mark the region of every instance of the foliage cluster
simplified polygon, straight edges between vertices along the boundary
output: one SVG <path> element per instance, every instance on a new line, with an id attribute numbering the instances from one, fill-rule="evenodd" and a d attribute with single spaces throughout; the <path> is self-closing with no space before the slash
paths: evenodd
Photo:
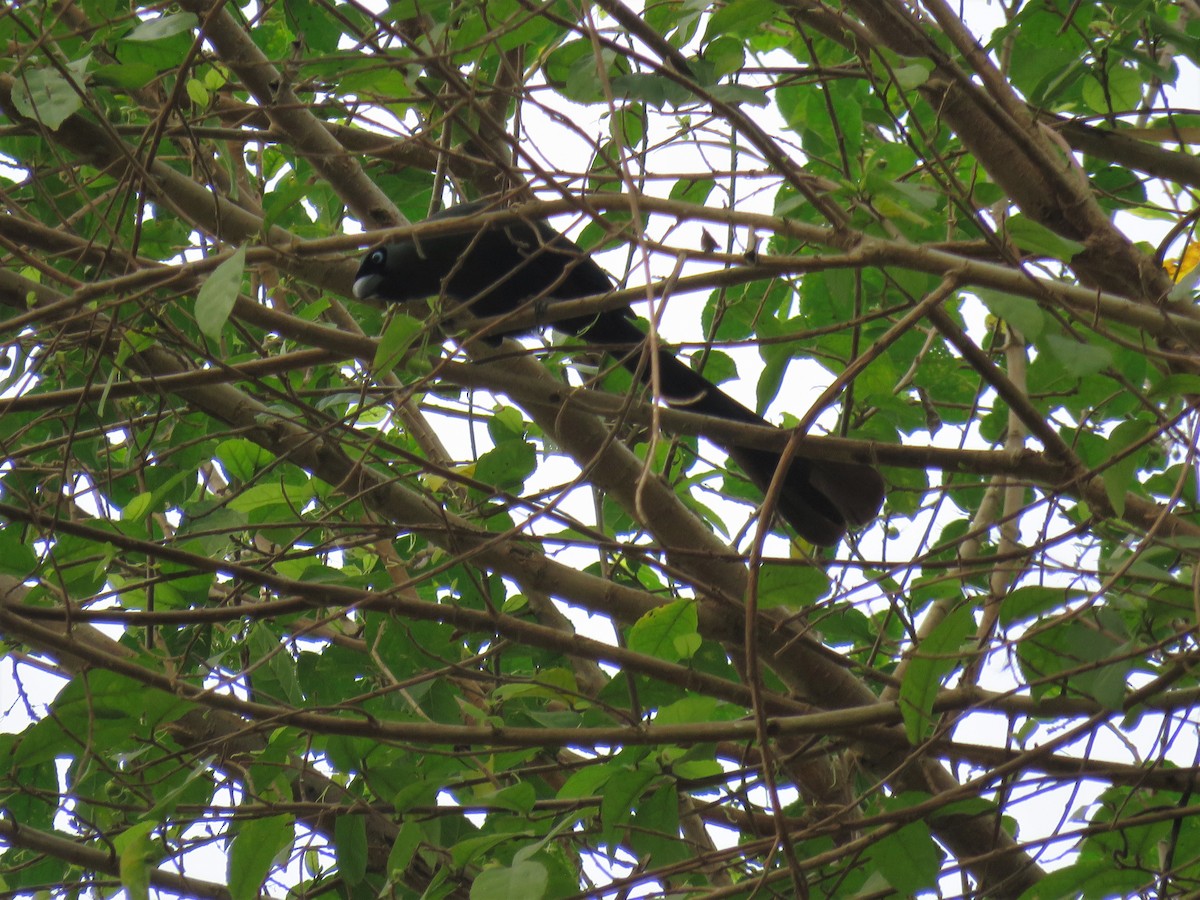
<path id="1" fill-rule="evenodd" d="M 563 0 L 280 0 L 133 5 L 112 0 L 55 0 L 0 9 L 0 311 L 5 349 L 0 406 L 0 628 L 6 656 L 0 775 L 0 892 L 234 898 L 259 896 L 546 898 L 618 896 L 1178 896 L 1200 891 L 1195 727 L 1199 526 L 1193 458 L 1200 322 L 1192 304 L 1196 118 L 1180 101 L 1200 62 L 1200 10 L 1193 0 L 1010 0 L 957 11 L 943 0 L 650 0 L 644 7 Z M 585 370 L 575 349 L 538 339 L 484 343 L 428 308 L 384 309 L 355 302 L 349 288 L 363 247 L 451 199 L 489 195 L 554 218 L 618 276 L 659 337 L 796 432 L 734 426 L 745 440 L 881 465 L 891 489 L 882 519 L 828 554 L 801 545 L 753 510 L 763 499 L 702 438 L 724 426 L 656 406 L 619 372 Z"/>

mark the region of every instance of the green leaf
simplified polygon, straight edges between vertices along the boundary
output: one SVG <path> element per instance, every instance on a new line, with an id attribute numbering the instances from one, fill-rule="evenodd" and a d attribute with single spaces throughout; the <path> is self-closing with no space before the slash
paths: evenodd
<path id="1" fill-rule="evenodd" d="M 1086 248 L 1083 244 L 1061 236 L 1042 225 L 1020 214 L 1008 218 L 1005 227 L 1009 236 L 1022 250 L 1050 257 L 1067 263 Z"/>
<path id="2" fill-rule="evenodd" d="M 704 365 L 702 373 L 706 379 L 715 384 L 720 384 L 738 379 L 738 370 L 732 357 L 722 351 L 714 350 L 708 353 L 704 359 Z M 697 359 L 693 358 L 693 369 Z"/>
<path id="3" fill-rule="evenodd" d="M 304 698 L 298 686 L 295 662 L 290 654 L 282 651 L 278 636 L 272 628 L 258 621 L 250 627 L 244 640 L 250 662 L 255 666 L 254 688 L 260 695 L 274 699 L 285 699 L 293 705 L 303 705 Z M 289 573 L 281 572 L 285 577 Z"/>
<path id="4" fill-rule="evenodd" d="M 658 776 L 651 770 L 639 768 L 634 769 L 622 768 L 606 782 L 601 801 L 600 813 L 606 841 L 612 838 L 619 827 L 629 820 L 647 786 Z"/>
<path id="5" fill-rule="evenodd" d="M 630 650 L 673 662 L 681 660 L 679 638 L 697 634 L 698 616 L 695 602 L 691 600 L 679 600 L 654 609 L 644 615 L 628 630 L 627 642 Z"/>
<path id="6" fill-rule="evenodd" d="M 701 635 L 695 632 L 676 635 L 673 640 L 675 653 L 677 659 L 682 660 L 689 659 L 698 652 L 703 643 Z"/>
<path id="7" fill-rule="evenodd" d="M 1137 481 L 1137 474 L 1143 463 L 1144 453 L 1133 452 L 1107 466 L 1102 473 L 1106 493 L 1115 513 L 1119 516 L 1124 516 L 1127 494 L 1140 486 Z M 1124 450 L 1158 431 L 1158 424 L 1148 420 L 1130 419 L 1119 424 L 1107 438 L 1109 458 L 1115 458 Z"/>
<path id="8" fill-rule="evenodd" d="M 1158 381 L 1148 395 L 1156 399 L 1171 398 L 1200 392 L 1200 376 L 1183 373 L 1173 373 Z"/>
<path id="9" fill-rule="evenodd" d="M 277 457 L 259 445 L 248 440 L 238 438 L 224 441 L 217 445 L 214 454 L 231 477 L 246 483 L 252 481 L 257 474 L 273 462 Z"/>
<path id="10" fill-rule="evenodd" d="M 935 723 L 932 711 L 935 699 L 945 676 L 958 667 L 967 658 L 962 655 L 962 649 L 976 626 L 971 606 L 963 605 L 951 612 L 921 642 L 911 657 L 900 688 L 899 701 L 908 739 L 914 744 L 918 744 L 932 733 Z"/>
<path id="11" fill-rule="evenodd" d="M 179 718 L 191 708 L 190 704 L 168 693 L 147 689 L 140 683 L 126 676 L 102 670 L 92 670 L 73 679 L 59 694 L 51 706 L 54 715 L 42 718 L 20 736 L 8 762 L 14 767 L 29 767 L 62 755 L 65 748 L 76 747 L 76 741 L 68 735 L 85 735 L 98 746 L 103 746 L 113 751 L 133 749 L 144 744 L 150 730 Z M 130 702 L 131 697 L 138 697 L 136 705 Z"/>
<path id="12" fill-rule="evenodd" d="M 918 820 L 909 823 L 871 844 L 867 854 L 887 880 L 901 896 L 918 896 L 922 891 L 936 887 L 942 855 L 925 822 Z M 888 804 L 889 807 L 904 808 L 904 804 Z"/>
<path id="13" fill-rule="evenodd" d="M 1095 112 L 1104 114 L 1129 112 L 1138 108 L 1145 88 L 1142 77 L 1135 69 L 1122 66 L 1116 66 L 1103 71 L 1103 80 L 1095 75 L 1084 79 L 1082 83 L 1082 96 L 1086 104 Z"/>
<path id="14" fill-rule="evenodd" d="M 615 94 L 628 100 L 642 102 L 658 109 L 669 107 L 680 107 L 695 101 L 694 95 L 684 86 L 665 76 L 639 72 L 617 75 L 612 80 L 612 88 Z"/>
<path id="15" fill-rule="evenodd" d="M 1021 895 L 1021 900 L 1105 900 L 1112 897 L 1137 896 L 1146 883 L 1146 873 L 1136 868 L 1125 869 L 1114 864 L 1112 858 L 1098 859 L 1082 859 L 1066 867 L 1047 874 Z"/>
<path id="16" fill-rule="evenodd" d="M 714 77 L 721 78 L 740 72 L 745 64 L 745 47 L 742 41 L 726 36 L 718 36 L 704 48 L 703 57 L 712 67 Z M 760 92 L 765 98 L 765 92 Z"/>
<path id="17" fill-rule="evenodd" d="M 904 182 L 891 181 L 884 172 L 868 171 L 867 182 L 874 196 L 876 208 L 893 220 L 903 220 L 926 229 L 936 218 L 927 214 L 935 210 L 940 201 L 940 197 L 930 189 Z"/>
<path id="18" fill-rule="evenodd" d="M 758 32 L 764 23 L 774 18 L 779 12 L 779 6 L 770 0 L 735 0 L 717 8 L 710 17 L 702 43 L 706 45 L 723 36 L 733 38 L 747 37 Z"/>
<path id="19" fill-rule="evenodd" d="M 146 86 L 157 76 L 157 72 L 152 66 L 142 63 L 126 63 L 118 65 L 104 65 L 98 66 L 90 73 L 95 84 L 101 84 L 128 90 L 135 90 Z"/>
<path id="20" fill-rule="evenodd" d="M 474 833 L 454 845 L 451 856 L 453 864 L 457 867 L 461 868 L 473 863 L 484 862 L 495 849 L 509 843 L 512 839 L 512 835 L 507 833 Z"/>
<path id="21" fill-rule="evenodd" d="M 656 724 L 667 725 L 717 721 L 716 711 L 718 704 L 714 698 L 690 695 L 680 700 L 661 708 L 655 717 Z"/>
<path id="22" fill-rule="evenodd" d="M 287 22 L 293 33 L 317 54 L 329 54 L 337 50 L 342 31 L 339 22 L 328 12 L 323 4 L 309 0 L 285 0 L 284 7 Z"/>
<path id="23" fill-rule="evenodd" d="M 477 462 L 474 475 L 477 480 L 504 489 L 519 489 L 536 467 L 536 449 L 530 442 L 523 440 L 508 440 L 480 456 Z"/>
<path id="24" fill-rule="evenodd" d="M 203 334 L 213 340 L 218 340 L 240 293 L 245 265 L 247 248 L 244 244 L 219 265 L 203 283 L 198 293 L 195 306 L 196 320 Z"/>
<path id="25" fill-rule="evenodd" d="M 229 506 L 236 511 L 251 514 L 284 507 L 291 513 L 301 508 L 316 495 L 314 482 L 308 481 L 301 485 L 287 484 L 277 482 L 256 484 L 240 492 L 230 501 Z"/>
<path id="26" fill-rule="evenodd" d="M 1092 698 L 1112 709 L 1119 709 L 1123 700 L 1128 674 L 1134 664 L 1125 649 L 1128 636 L 1119 614 L 1114 610 L 1100 608 L 1093 614 L 1096 621 L 1088 622 L 1077 619 L 1065 619 L 1046 624 L 1020 641 L 1017 647 L 1017 658 L 1035 697 L 1062 694 Z"/>
<path id="27" fill-rule="evenodd" d="M 583 104 L 603 102 L 602 80 L 598 77 L 596 53 L 589 40 L 579 39 L 566 42 L 550 54 L 545 63 L 544 70 L 548 83 L 556 86 L 567 99 Z M 613 63 L 614 57 L 610 51 L 601 51 L 601 59 L 606 67 Z"/>
<path id="28" fill-rule="evenodd" d="M 0 574 L 8 575 L 23 580 L 30 577 L 38 567 L 38 557 L 22 532 L 22 528 L 19 524 L 4 522 L 0 530 Z"/>
<path id="29" fill-rule="evenodd" d="M 493 697 L 504 700 L 520 697 L 539 697 L 569 703 L 578 690 L 574 674 L 567 668 L 554 667 L 542 669 L 536 676 L 536 680 L 531 682 L 502 685 L 492 692 Z"/>
<path id="30" fill-rule="evenodd" d="M 129 900 L 149 900 L 150 873 L 156 852 L 149 838 L 157 823 L 150 821 L 145 821 L 136 824 L 114 839 L 114 845 L 119 855 L 119 869 L 121 881 Z"/>
<path id="31" fill-rule="evenodd" d="M 776 346 L 768 349 L 765 364 L 756 386 L 756 409 L 761 412 L 765 411 L 778 395 L 789 365 L 792 359 L 792 349 L 785 346 Z"/>
<path id="32" fill-rule="evenodd" d="M 138 521 L 145 517 L 153 508 L 155 500 L 154 492 L 143 492 L 134 497 L 125 507 L 122 511 L 122 521 Z"/>
<path id="33" fill-rule="evenodd" d="M 933 66 L 931 62 L 924 60 L 918 60 L 910 64 L 892 68 L 891 71 L 896 84 L 904 90 L 911 90 L 921 86 L 927 82 L 931 73 Z"/>
<path id="34" fill-rule="evenodd" d="M 350 885 L 360 884 L 366 873 L 368 847 L 365 820 L 362 815 L 341 814 L 336 817 L 334 823 L 335 850 L 339 875 Z"/>
<path id="35" fill-rule="evenodd" d="M 528 817 L 538 799 L 534 786 L 527 782 L 521 782 L 490 793 L 484 792 L 477 795 L 476 799 L 489 805 L 508 810 L 518 814 L 523 817 Z"/>
<path id="36" fill-rule="evenodd" d="M 626 148 L 635 149 L 643 143 L 645 137 L 646 117 L 644 108 L 639 104 L 629 104 L 617 110 L 610 120 L 610 129 L 615 142 Z"/>
<path id="37" fill-rule="evenodd" d="M 1046 350 L 1067 373 L 1077 378 L 1086 378 L 1103 371 L 1111 366 L 1113 362 L 1112 353 L 1107 347 L 1084 343 L 1053 333 L 1047 333 L 1037 342 L 1037 346 Z"/>
<path id="38" fill-rule="evenodd" d="M 227 879 L 232 900 L 257 900 L 264 882 L 277 855 L 292 846 L 295 832 L 293 815 L 285 814 L 252 819 L 242 824 L 229 846 Z M 339 816 L 338 821 L 349 817 Z"/>
<path id="39" fill-rule="evenodd" d="M 180 802 L 187 802 L 196 789 L 206 797 L 211 793 L 207 778 L 212 757 L 199 762 L 190 769 L 184 779 L 165 793 L 158 795 L 154 806 L 146 812 L 144 818 L 152 822 L 164 822 L 168 820 Z"/>
<path id="40" fill-rule="evenodd" d="M 438 793 L 441 789 L 440 785 L 423 780 L 418 780 L 405 786 L 391 798 L 391 803 L 398 813 L 402 813 L 416 806 L 429 805 L 435 801 Z"/>
<path id="41" fill-rule="evenodd" d="M 1042 333 L 1045 326 L 1045 313 L 1036 302 L 1026 297 L 1021 297 L 988 289 L 975 289 L 974 292 L 994 316 L 1005 321 L 1014 328 L 1028 341 L 1035 342 Z"/>
<path id="42" fill-rule="evenodd" d="M 1074 596 L 1064 588 L 1053 588 L 1036 585 L 1029 585 L 1014 590 L 1002 599 L 999 612 L 999 622 L 1005 627 L 1028 620 L 1037 618 L 1047 613 L 1064 607 Z"/>
<path id="43" fill-rule="evenodd" d="M 556 795 L 556 799 L 576 799 L 592 796 L 600 792 L 602 786 L 621 769 L 616 764 L 592 764 L 573 773 L 566 779 Z"/>
<path id="44" fill-rule="evenodd" d="M 186 92 L 188 96 L 196 106 L 203 108 L 208 106 L 210 97 L 208 91 L 198 79 L 191 78 L 187 80 L 185 87 Z"/>
<path id="45" fill-rule="evenodd" d="M 388 374 L 399 364 L 410 347 L 424 333 L 425 325 L 419 319 L 399 313 L 392 317 L 379 341 L 372 365 L 372 372 L 378 376 Z"/>
<path id="46" fill-rule="evenodd" d="M 714 100 L 734 105 L 744 104 L 756 107 L 766 107 L 770 102 L 768 93 L 759 87 L 734 83 L 716 85 L 708 89 L 708 93 Z"/>
<path id="47" fill-rule="evenodd" d="M 808 607 L 828 594 L 832 583 L 827 573 L 814 565 L 788 565 L 776 563 L 764 563 L 759 570 L 758 587 L 758 605 L 761 610 L 782 607 L 797 609 Z"/>
<path id="48" fill-rule="evenodd" d="M 184 12 L 166 15 L 141 22 L 125 36 L 122 40 L 134 42 L 150 42 L 162 40 L 196 29 L 199 24 L 197 17 L 192 13 Z"/>
<path id="49" fill-rule="evenodd" d="M 676 785 L 667 783 L 640 803 L 634 815 L 633 826 L 630 830 L 630 841 L 640 858 L 650 857 L 657 865 L 661 866 L 690 858 L 690 853 L 686 844 L 679 840 L 680 822 L 679 816 L 680 798 Z"/>
<path id="50" fill-rule="evenodd" d="M 516 897 L 525 900 L 542 900 L 549 884 L 549 874 L 543 864 L 533 860 L 525 860 L 508 867 L 486 867 L 475 879 L 470 888 L 470 900 L 511 900 Z"/>
<path id="51" fill-rule="evenodd" d="M 17 78 L 11 93 L 13 106 L 19 114 L 38 121 L 52 130 L 56 130 L 72 115 L 82 107 L 82 99 L 70 82 L 56 68 L 42 67 L 23 70 Z"/>
<path id="52" fill-rule="evenodd" d="M 689 203 L 702 204 L 707 200 L 715 186 L 716 182 L 709 178 L 685 178 L 677 181 L 672 185 L 669 196 L 673 200 L 678 200 Z"/>
<path id="53" fill-rule="evenodd" d="M 419 846 L 423 836 L 420 828 L 414 821 L 406 820 L 401 825 L 390 852 L 387 863 L 387 870 L 389 874 L 396 875 L 402 874 L 409 866 Z"/>

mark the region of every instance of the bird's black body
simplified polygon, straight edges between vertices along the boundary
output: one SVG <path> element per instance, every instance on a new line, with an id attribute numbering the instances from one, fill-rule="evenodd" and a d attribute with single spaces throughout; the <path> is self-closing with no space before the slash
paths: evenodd
<path id="1" fill-rule="evenodd" d="M 588 255 L 543 220 L 523 221 L 384 245 L 372 249 L 364 259 L 355 280 L 354 294 L 361 299 L 374 298 L 398 302 L 439 295 L 469 307 L 476 316 L 506 315 L 526 302 L 551 302 L 604 294 L 614 289 L 611 279 Z M 779 499 L 778 510 L 803 538 L 820 545 L 835 545 L 849 527 L 865 525 L 877 515 L 884 498 L 884 483 L 876 470 L 866 464 L 795 458 L 789 466 Z M 665 400 L 698 413 L 759 425 L 768 424 L 762 417 L 738 403 L 669 352 L 658 351 L 659 386 Z M 632 352 L 646 337 L 626 309 L 554 323 L 557 328 L 610 351 L 634 374 L 647 380 L 651 368 L 641 363 L 641 354 Z M 780 453 L 731 445 L 721 445 L 762 491 L 767 489 L 780 462 Z M 487 203 L 472 203 L 445 209 L 430 219 L 464 218 L 490 209 Z"/>

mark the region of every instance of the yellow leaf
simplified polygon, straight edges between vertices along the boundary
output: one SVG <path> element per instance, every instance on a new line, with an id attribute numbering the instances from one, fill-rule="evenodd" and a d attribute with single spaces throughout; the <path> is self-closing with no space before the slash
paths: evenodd
<path id="1" fill-rule="evenodd" d="M 1176 283 L 1200 264 L 1200 241 L 1191 241 L 1186 247 L 1182 256 L 1179 260 L 1169 260 L 1164 262 L 1164 268 Z"/>

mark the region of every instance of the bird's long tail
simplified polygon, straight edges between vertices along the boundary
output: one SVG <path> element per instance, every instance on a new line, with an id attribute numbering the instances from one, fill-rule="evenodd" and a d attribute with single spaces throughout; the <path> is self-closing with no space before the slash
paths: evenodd
<path id="1" fill-rule="evenodd" d="M 778 502 L 778 510 L 802 538 L 820 546 L 836 545 L 848 528 L 865 525 L 877 516 L 884 499 L 884 480 L 874 468 L 862 463 L 794 457 L 787 469 Z M 657 355 L 658 380 L 663 399 L 672 405 L 691 411 L 746 423 L 768 425 L 764 419 L 729 396 L 669 352 L 660 350 Z M 642 361 L 639 349 L 646 336 L 624 311 L 602 312 L 581 328 L 570 328 L 589 343 L 604 346 L 623 366 L 649 384 L 652 368 Z M 766 492 L 781 461 L 781 453 L 717 442 L 762 491 Z"/>

